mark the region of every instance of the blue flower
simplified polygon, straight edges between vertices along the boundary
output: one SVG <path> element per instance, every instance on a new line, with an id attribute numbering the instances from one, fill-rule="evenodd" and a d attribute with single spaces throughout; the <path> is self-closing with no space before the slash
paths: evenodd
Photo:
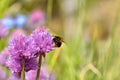
<path id="1" fill-rule="evenodd" d="M 4 26 L 8 28 L 11 28 L 15 26 L 15 23 L 13 18 L 11 17 L 5 17 L 7 18 L 3 18 L 1 21 Z"/>
<path id="2" fill-rule="evenodd" d="M 15 21 L 16 27 L 20 28 L 24 27 L 27 21 L 27 17 L 25 15 L 19 14 L 18 16 L 17 14 Z"/>

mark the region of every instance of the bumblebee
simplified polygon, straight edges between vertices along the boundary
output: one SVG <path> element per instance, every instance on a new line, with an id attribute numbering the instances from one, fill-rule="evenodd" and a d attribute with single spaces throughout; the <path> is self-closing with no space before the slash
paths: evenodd
<path id="1" fill-rule="evenodd" d="M 58 36 L 54 36 L 53 41 L 55 43 L 55 47 L 60 47 L 62 45 L 63 39 L 62 38 Z"/>

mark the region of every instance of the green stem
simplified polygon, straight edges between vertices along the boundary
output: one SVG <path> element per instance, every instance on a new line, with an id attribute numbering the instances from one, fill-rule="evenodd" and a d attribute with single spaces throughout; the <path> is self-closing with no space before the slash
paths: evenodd
<path id="1" fill-rule="evenodd" d="M 40 53 L 39 58 L 39 64 L 36 77 L 36 80 L 40 79 L 39 78 L 41 66 L 42 59 L 42 55 Z"/>
<path id="2" fill-rule="evenodd" d="M 25 80 L 25 75 L 24 66 L 25 62 L 23 57 L 22 62 L 22 75 L 21 73 L 22 80 Z"/>

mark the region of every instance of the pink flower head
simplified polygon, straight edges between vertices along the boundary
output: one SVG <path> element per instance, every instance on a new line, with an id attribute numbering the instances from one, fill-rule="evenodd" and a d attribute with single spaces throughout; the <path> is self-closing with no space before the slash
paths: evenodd
<path id="1" fill-rule="evenodd" d="M 9 47 L 8 48 L 11 56 L 17 59 L 20 59 L 24 57 L 25 58 L 29 58 L 34 57 L 34 55 L 36 52 L 37 51 L 35 45 L 34 46 L 34 42 L 31 38 L 24 36 L 26 35 L 20 35 L 12 39 L 11 40 L 9 44 Z"/>
<path id="2" fill-rule="evenodd" d="M 13 38 L 20 35 L 25 35 L 26 34 L 24 30 L 22 29 L 16 29 L 12 32 L 11 37 Z"/>
<path id="3" fill-rule="evenodd" d="M 38 10 L 36 10 L 32 12 L 29 17 L 30 22 L 35 23 L 39 23 L 44 24 L 45 20 L 45 15 L 42 11 Z"/>
<path id="4" fill-rule="evenodd" d="M 0 57 L 0 65 L 5 66 L 6 66 L 6 62 L 8 58 L 9 55 L 8 48 L 6 48 L 1 52 Z"/>
<path id="5" fill-rule="evenodd" d="M 41 26 L 45 25 L 45 21 L 46 23 L 45 19 L 45 15 L 42 11 L 38 10 L 33 11 L 30 15 L 29 15 L 27 24 L 26 28 L 29 30 L 34 30 L 37 26 Z"/>
<path id="6" fill-rule="evenodd" d="M 21 73 L 22 69 L 22 59 L 24 59 L 25 63 L 24 65 L 25 69 L 25 71 L 33 70 L 37 69 L 38 65 L 37 60 L 34 56 L 34 53 L 36 53 L 36 48 L 35 48 L 33 43 L 34 43 L 33 39 L 32 41 L 31 38 L 27 37 L 24 35 L 20 35 L 16 37 L 15 37 L 12 39 L 11 40 L 9 44 L 9 47 L 8 47 L 10 55 L 8 61 L 7 60 L 7 65 L 12 71 L 13 72 L 17 73 Z"/>
<path id="7" fill-rule="evenodd" d="M 32 70 L 28 72 L 26 72 L 26 80 L 35 80 L 37 71 L 36 70 Z M 45 69 L 45 68 L 42 67 L 40 73 L 40 75 L 39 80 L 48 80 L 49 79 L 49 75 Z M 33 74 L 34 74 L 34 75 L 33 76 Z"/>
<path id="8" fill-rule="evenodd" d="M 6 28 L 1 22 L 0 25 L 0 39 L 4 37 L 8 34 L 8 28 Z"/>
<path id="9" fill-rule="evenodd" d="M 6 72 L 0 68 L 0 80 L 6 80 Z"/>
<path id="10" fill-rule="evenodd" d="M 53 38 L 51 34 L 49 33 L 47 29 L 42 28 L 38 28 L 29 36 L 33 39 L 31 40 L 34 40 L 34 44 L 36 47 L 37 51 L 36 55 L 43 54 L 44 58 L 45 57 L 45 53 L 47 53 L 53 50 L 54 48 Z"/>

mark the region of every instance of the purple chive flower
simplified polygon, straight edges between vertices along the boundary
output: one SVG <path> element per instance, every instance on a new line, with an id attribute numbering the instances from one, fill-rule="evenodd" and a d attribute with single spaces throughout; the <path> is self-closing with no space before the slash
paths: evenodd
<path id="1" fill-rule="evenodd" d="M 30 39 L 31 38 L 24 36 L 26 35 L 19 35 L 18 37 L 14 38 L 10 41 L 8 49 L 9 49 L 10 55 L 10 56 L 7 62 L 7 66 L 13 71 L 11 72 L 20 73 L 21 73 L 22 69 L 22 59 L 24 59 L 25 63 L 24 65 L 25 71 L 34 70 L 38 68 L 38 65 L 37 60 L 34 56 L 34 52 L 35 54 L 36 52 L 35 53 L 36 49 L 33 44 L 34 41 Z"/>
<path id="2" fill-rule="evenodd" d="M 35 80 L 36 79 L 36 75 L 37 71 L 35 70 L 30 70 L 32 71 L 26 72 L 26 80 Z M 42 67 L 40 73 L 40 75 L 39 80 L 48 80 L 49 79 L 49 75 L 45 69 L 45 68 Z M 33 76 L 33 74 L 34 74 L 34 75 Z"/>
<path id="3" fill-rule="evenodd" d="M 27 17 L 25 15 L 19 14 L 18 16 L 17 14 L 15 21 L 16 27 L 20 28 L 24 27 L 27 21 Z"/>
<path id="4" fill-rule="evenodd" d="M 6 80 L 6 72 L 0 68 L 0 80 Z"/>
<path id="5" fill-rule="evenodd" d="M 11 72 L 20 73 L 21 73 L 22 69 L 22 60 L 20 59 L 14 59 L 14 58 L 10 56 L 7 62 L 7 66 L 13 71 Z M 25 70 L 26 72 L 30 70 L 34 70 L 38 68 L 38 64 L 36 58 L 31 58 L 27 59 L 23 59 L 25 60 L 25 65 L 24 63 Z"/>
<path id="6" fill-rule="evenodd" d="M 5 66 L 6 66 L 6 62 L 8 58 L 9 55 L 8 48 L 6 48 L 1 52 L 0 57 L 0 65 Z"/>
<path id="7" fill-rule="evenodd" d="M 7 17 L 5 18 L 4 18 L 1 20 L 3 24 L 4 25 L 6 26 L 4 27 L 11 28 L 15 26 L 15 22 L 13 18 L 11 17 Z"/>
<path id="8" fill-rule="evenodd" d="M 8 28 L 6 28 L 1 22 L 0 25 L 0 39 L 4 37 L 8 34 Z"/>
<path id="9" fill-rule="evenodd" d="M 35 46 L 34 44 L 33 46 L 34 42 L 32 39 L 32 38 L 27 37 L 24 35 L 18 35 L 20 36 L 13 38 L 14 39 L 10 40 L 9 47 L 9 51 L 11 56 L 17 59 L 19 59 L 24 58 L 22 57 L 29 58 L 34 57 L 34 55 L 37 51 L 36 47 Z"/>
<path id="10" fill-rule="evenodd" d="M 37 28 L 30 36 L 34 41 L 34 45 L 36 46 L 37 52 L 35 55 L 38 56 L 39 54 L 43 54 L 44 58 L 45 57 L 45 53 L 52 51 L 54 48 L 54 44 L 52 39 L 53 39 L 52 35 L 49 33 L 47 29 L 41 28 Z"/>

